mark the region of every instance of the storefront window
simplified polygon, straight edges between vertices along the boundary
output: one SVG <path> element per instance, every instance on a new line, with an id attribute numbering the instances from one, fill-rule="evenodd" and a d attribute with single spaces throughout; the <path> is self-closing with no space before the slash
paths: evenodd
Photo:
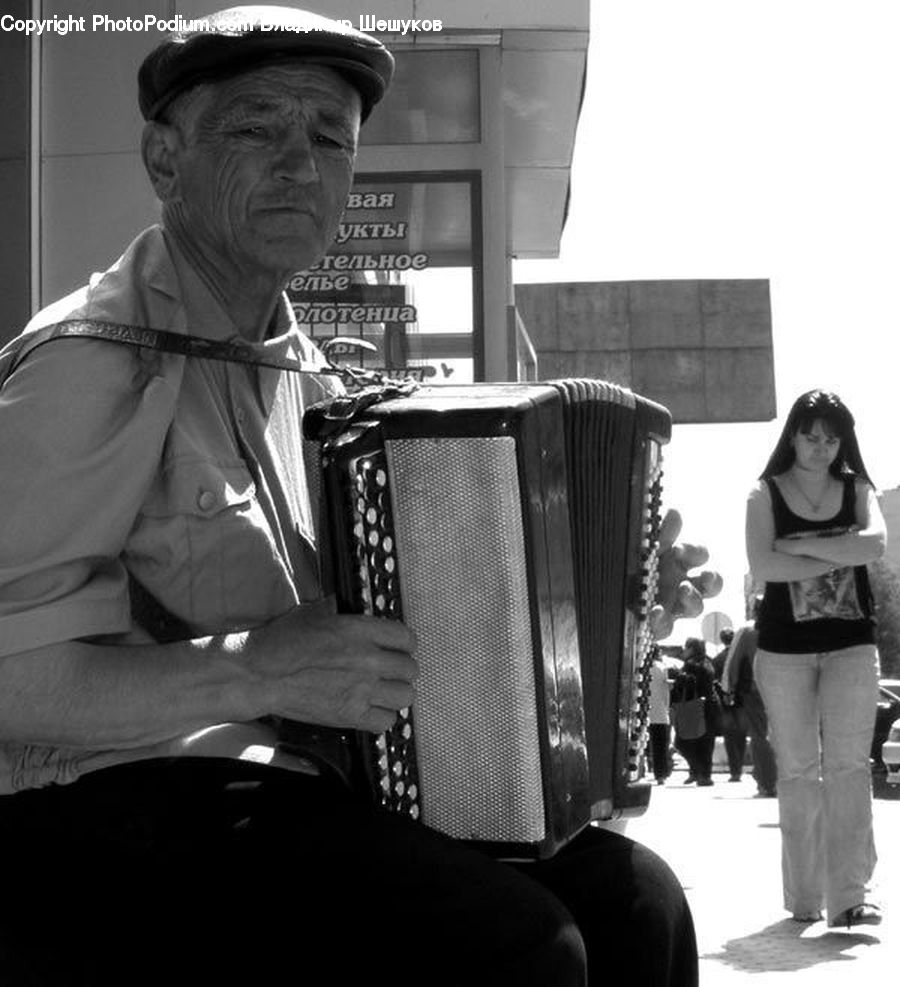
<path id="1" fill-rule="evenodd" d="M 382 370 L 399 377 L 408 374 L 435 382 L 469 383 L 482 378 L 481 288 L 480 235 L 479 183 L 471 174 L 361 176 L 354 186 L 335 246 L 316 267 L 292 277 L 288 293 L 301 326 L 317 342 L 334 337 L 363 340 L 375 349 L 362 349 L 347 343 L 336 350 L 342 362 Z"/>

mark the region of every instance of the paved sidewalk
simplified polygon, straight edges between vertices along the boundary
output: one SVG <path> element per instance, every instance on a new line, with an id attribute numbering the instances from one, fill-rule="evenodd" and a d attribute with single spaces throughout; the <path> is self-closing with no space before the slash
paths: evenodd
<path id="1" fill-rule="evenodd" d="M 739 783 L 729 783 L 727 774 L 714 774 L 715 785 L 704 788 L 683 785 L 685 771 L 677 770 L 665 786 L 654 786 L 650 806 L 645 816 L 626 822 L 625 833 L 660 853 L 672 867 L 685 888 L 693 910 L 699 944 L 701 987 L 780 987 L 830 987 L 837 984 L 876 987 L 900 984 L 900 787 L 877 786 L 875 804 L 875 837 L 879 860 L 871 899 L 882 905 L 884 920 L 881 925 L 848 930 L 829 929 L 824 921 L 810 925 L 797 924 L 782 907 L 777 799 L 755 799 L 756 786 L 748 775 Z"/>

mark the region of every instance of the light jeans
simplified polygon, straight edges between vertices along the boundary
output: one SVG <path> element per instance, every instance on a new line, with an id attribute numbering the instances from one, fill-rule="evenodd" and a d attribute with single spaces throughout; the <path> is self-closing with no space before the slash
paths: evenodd
<path id="1" fill-rule="evenodd" d="M 796 915 L 819 912 L 825 906 L 830 922 L 845 909 L 862 903 L 876 862 L 873 832 L 870 760 L 878 687 L 878 655 L 875 645 L 862 645 L 824 653 L 786 654 L 757 650 L 753 672 L 768 713 L 770 736 L 777 760 L 784 896 L 785 907 Z"/>

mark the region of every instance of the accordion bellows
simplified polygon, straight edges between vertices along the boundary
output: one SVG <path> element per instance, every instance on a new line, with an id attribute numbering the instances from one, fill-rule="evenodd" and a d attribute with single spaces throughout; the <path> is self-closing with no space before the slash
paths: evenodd
<path id="1" fill-rule="evenodd" d="M 660 499 L 661 447 L 669 439 L 671 420 L 667 410 L 616 386 L 595 380 L 569 380 L 547 383 L 430 386 L 368 408 L 336 435 L 321 434 L 322 480 L 328 494 L 331 553 L 340 608 L 404 620 L 417 635 L 420 673 L 414 709 L 403 711 L 393 731 L 360 744 L 374 796 L 384 805 L 505 858 L 550 856 L 592 820 L 640 812 L 649 800 L 649 785 L 639 777 L 648 706 L 643 683 L 650 644 L 647 618 L 654 594 Z M 306 432 L 316 438 L 318 416 L 310 414 Z"/>

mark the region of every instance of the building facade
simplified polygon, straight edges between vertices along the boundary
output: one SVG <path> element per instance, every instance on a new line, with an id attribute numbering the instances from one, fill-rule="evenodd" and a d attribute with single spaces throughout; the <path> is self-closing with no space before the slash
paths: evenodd
<path id="1" fill-rule="evenodd" d="M 370 360 L 389 367 L 410 366 L 435 379 L 508 379 L 520 376 L 530 354 L 514 315 L 511 257 L 556 257 L 567 208 L 570 170 L 587 57 L 589 0 L 558 0 L 553 5 L 533 0 L 381 0 L 378 6 L 333 0 L 312 0 L 313 9 L 380 34 L 398 58 L 395 85 L 365 127 L 357 164 L 357 179 L 336 249 L 315 272 L 298 272 L 290 287 L 296 309 L 315 336 L 362 336 L 377 346 Z M 0 342 L 14 336 L 30 313 L 81 285 L 91 271 L 105 269 L 139 231 L 157 220 L 158 209 L 138 152 L 142 124 L 136 102 L 136 69 L 143 57 L 164 36 L 158 27 L 203 17 L 211 5 L 177 0 L 123 0 L 107 15 L 85 0 L 11 0 L 0 36 L 0 113 L 5 124 L 0 141 L 0 193 L 6 229 L 0 260 L 9 288 L 0 304 Z M 14 27 L 32 17 L 49 25 L 39 36 Z"/>

